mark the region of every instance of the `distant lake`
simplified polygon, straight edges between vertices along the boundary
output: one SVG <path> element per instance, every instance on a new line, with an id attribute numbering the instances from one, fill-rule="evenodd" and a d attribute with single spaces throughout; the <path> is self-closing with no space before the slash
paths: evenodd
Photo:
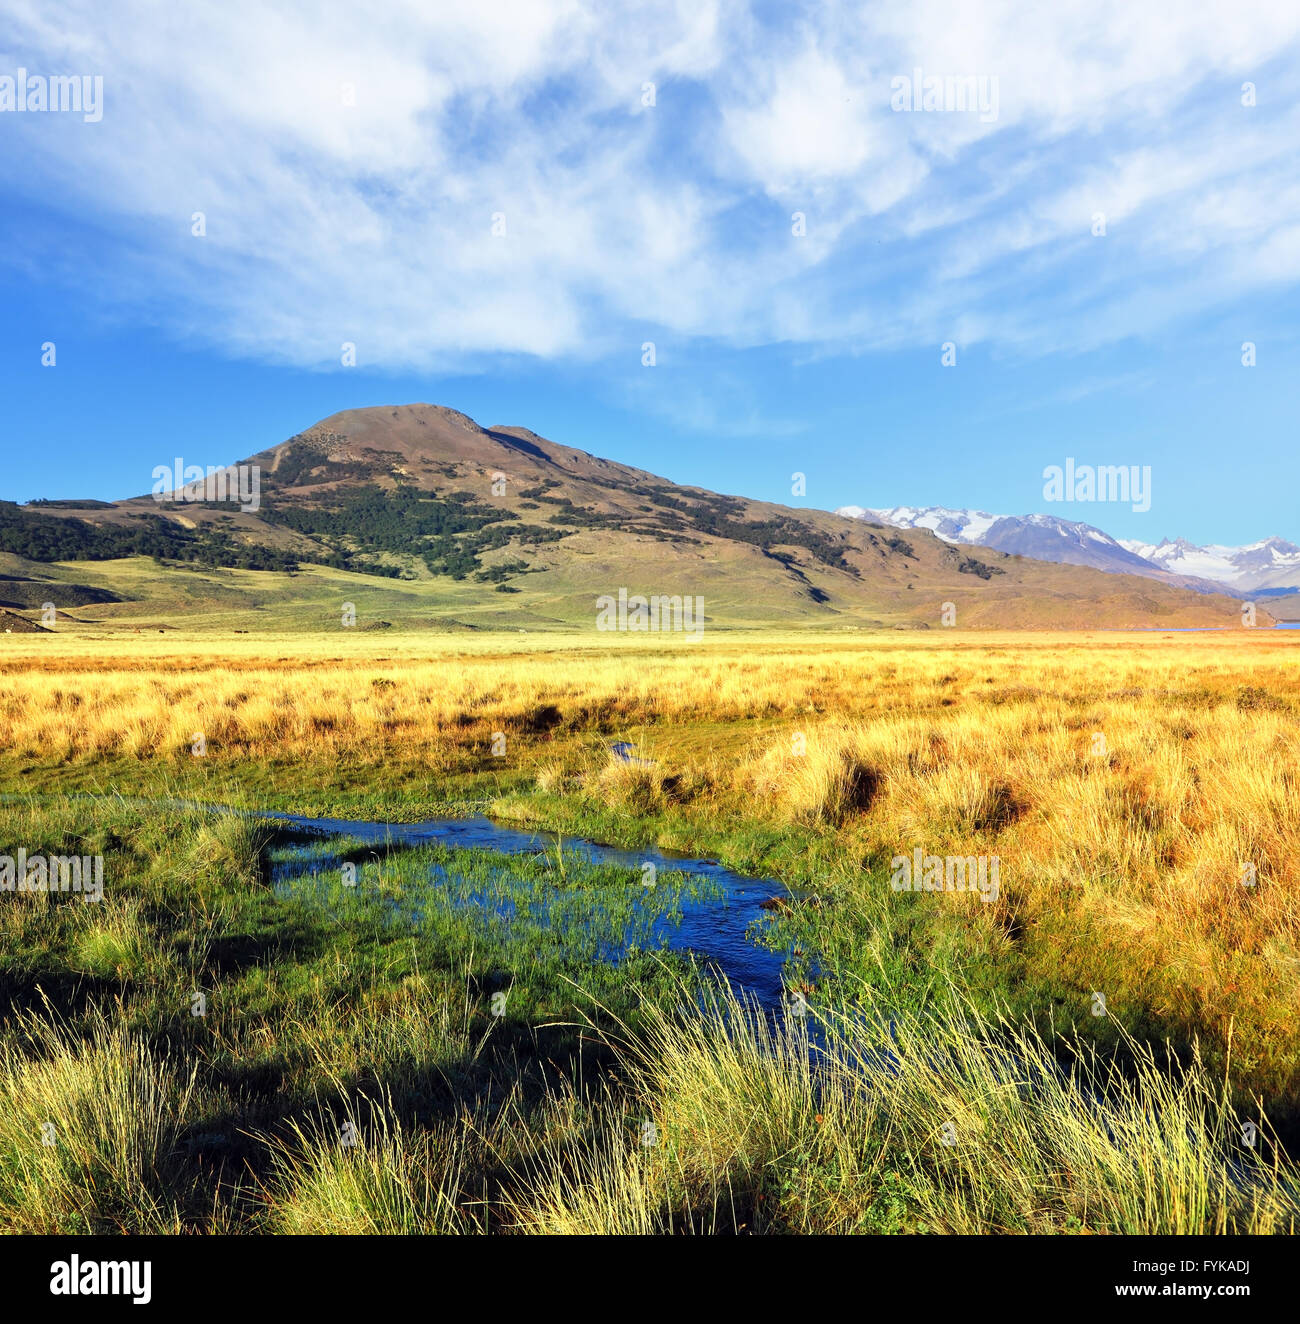
<path id="1" fill-rule="evenodd" d="M 1132 631 L 1121 629 L 1106 629 L 1101 632 L 1145 632 L 1166 633 L 1238 631 L 1241 627 L 1235 626 L 1219 626 L 1217 627 L 1135 627 Z M 1294 622 L 1276 622 L 1274 627 L 1256 627 L 1262 629 L 1274 628 L 1279 629 L 1300 629 L 1300 621 Z"/>

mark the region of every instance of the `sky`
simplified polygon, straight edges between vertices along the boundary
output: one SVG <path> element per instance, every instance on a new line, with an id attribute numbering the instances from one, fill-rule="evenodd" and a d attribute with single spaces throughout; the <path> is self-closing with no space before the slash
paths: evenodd
<path id="1" fill-rule="evenodd" d="M 343 408 L 427 400 L 717 491 L 818 508 L 936 504 L 1012 514 L 1046 511 L 1147 542 L 1247 543 L 1275 534 L 1300 542 L 1296 496 L 1300 344 L 1300 5 L 1291 0 L 893 2 L 889 4 L 593 3 L 571 0 L 471 5 L 394 0 L 368 7 L 232 1 L 166 7 L 126 0 L 0 1 L 0 500 L 147 493 L 156 464 L 229 464 L 281 441 Z M 1043 470 L 1065 463 L 1151 467 L 1151 505 L 1045 502 Z M 19 109 L 19 72 L 85 79 L 82 110 Z"/>

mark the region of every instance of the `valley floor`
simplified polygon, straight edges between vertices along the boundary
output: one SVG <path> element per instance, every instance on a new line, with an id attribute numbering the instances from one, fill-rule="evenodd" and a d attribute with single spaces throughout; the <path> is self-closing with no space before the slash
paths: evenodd
<path id="1" fill-rule="evenodd" d="M 104 898 L 0 893 L 0 1219 L 9 1230 L 404 1231 L 1294 1231 L 1300 1179 L 1291 1158 L 1300 1124 L 1300 676 L 1297 634 L 709 633 L 703 641 L 584 635 L 124 635 L 114 640 L 64 633 L 5 637 L 0 663 L 0 880 L 4 855 L 101 857 Z M 638 925 L 648 912 L 671 923 L 691 880 L 586 863 L 561 847 L 520 858 L 458 848 L 293 841 L 263 820 L 216 807 L 406 822 L 462 811 L 634 848 L 653 844 L 780 883 L 751 940 L 782 954 L 795 1016 L 759 1011 Z M 284 885 L 302 853 L 320 852 L 312 887 Z"/>

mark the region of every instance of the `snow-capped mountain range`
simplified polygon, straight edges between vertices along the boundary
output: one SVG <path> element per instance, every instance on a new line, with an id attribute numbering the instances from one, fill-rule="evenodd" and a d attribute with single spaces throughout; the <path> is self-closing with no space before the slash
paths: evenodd
<path id="1" fill-rule="evenodd" d="M 1106 572 L 1136 574 L 1207 591 L 1230 592 L 1241 596 L 1252 593 L 1281 592 L 1300 588 L 1300 547 L 1275 536 L 1240 547 L 1215 545 L 1197 546 L 1181 538 L 1153 544 L 1115 539 L 1094 526 L 1041 514 L 1010 516 L 932 506 L 923 508 L 902 506 L 886 509 L 841 506 L 836 514 L 903 529 L 924 527 L 949 543 L 987 546 L 1000 551 L 1048 561 L 1089 566 Z"/>
<path id="2" fill-rule="evenodd" d="M 1275 536 L 1239 547 L 1216 545 L 1197 546 L 1182 538 L 1153 545 L 1131 540 L 1120 540 L 1123 547 L 1153 564 L 1180 574 L 1194 575 L 1245 590 L 1292 588 L 1300 584 L 1300 547 Z"/>

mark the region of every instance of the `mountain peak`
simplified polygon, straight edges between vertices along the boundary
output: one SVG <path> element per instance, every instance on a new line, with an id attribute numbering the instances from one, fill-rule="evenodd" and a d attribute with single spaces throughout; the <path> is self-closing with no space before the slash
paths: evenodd
<path id="1" fill-rule="evenodd" d="M 1119 541 L 1095 526 L 1042 513 L 1019 516 L 991 515 L 985 512 L 934 507 L 899 507 L 862 512 L 861 507 L 841 507 L 837 513 L 864 519 L 867 515 L 898 528 L 927 528 L 948 542 L 986 546 L 1008 553 L 1061 563 L 1088 566 L 1111 573 L 1137 574 L 1205 592 L 1222 591 L 1224 584 L 1239 588 L 1232 569 L 1181 537 L 1172 543 L 1167 537 L 1154 547 L 1130 540 Z"/>
<path id="2" fill-rule="evenodd" d="M 937 506 L 861 512 L 856 524 L 820 510 L 794 508 L 689 486 L 558 443 L 518 425 L 487 428 L 448 406 L 419 403 L 341 410 L 251 459 L 261 472 L 257 502 L 231 506 L 201 493 L 158 503 L 150 495 L 94 508 L 1 511 L 19 554 L 68 559 L 147 554 L 169 561 L 304 575 L 335 595 L 339 570 L 400 588 L 396 602 L 419 603 L 428 585 L 493 629 L 588 622 L 600 597 L 621 591 L 703 598 L 711 621 L 836 622 L 932 627 L 941 603 L 955 603 L 965 626 L 1049 624 L 1056 627 L 1204 624 L 1232 618 L 1231 603 L 1185 592 L 1186 582 L 1164 574 L 1092 528 L 1045 516 L 1019 518 Z M 1098 567 L 1135 573 L 1140 566 L 1149 582 L 1097 574 Z M 876 526 L 876 521 L 914 530 L 910 537 Z M 428 626 L 426 613 L 406 617 Z"/>

